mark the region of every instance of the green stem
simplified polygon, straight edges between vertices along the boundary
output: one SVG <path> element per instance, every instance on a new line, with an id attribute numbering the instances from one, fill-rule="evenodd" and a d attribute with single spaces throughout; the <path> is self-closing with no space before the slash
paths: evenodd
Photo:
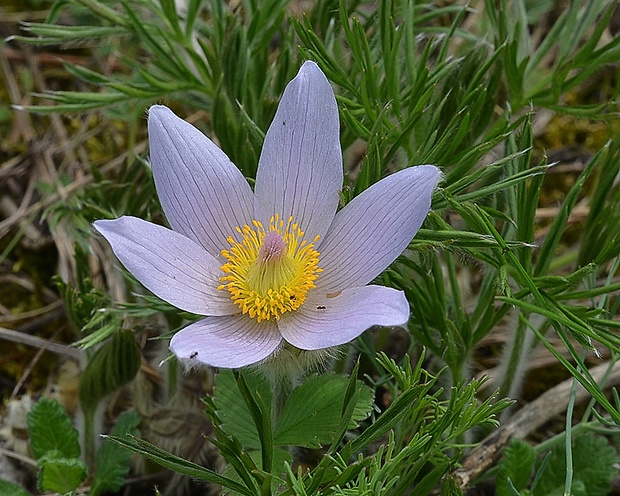
<path id="1" fill-rule="evenodd" d="M 564 495 L 572 495 L 573 470 L 572 443 L 573 436 L 572 435 L 572 422 L 578 381 L 574 377 L 573 380 L 567 408 L 566 417 L 565 442 L 566 462 L 565 484 L 564 491 Z M 581 358 L 585 360 L 585 353 L 582 353 Z"/>
<path id="2" fill-rule="evenodd" d="M 91 471 L 95 466 L 97 451 L 97 437 L 101 432 L 103 410 L 102 403 L 97 403 L 94 408 L 90 406 L 82 410 L 83 420 L 83 431 L 84 461 Z"/>
<path id="3" fill-rule="evenodd" d="M 94 437 L 94 413 L 89 411 L 84 413 L 84 432 L 83 430 L 84 438 L 84 456 L 85 462 L 88 467 L 92 467 L 94 464 L 96 451 Z"/>

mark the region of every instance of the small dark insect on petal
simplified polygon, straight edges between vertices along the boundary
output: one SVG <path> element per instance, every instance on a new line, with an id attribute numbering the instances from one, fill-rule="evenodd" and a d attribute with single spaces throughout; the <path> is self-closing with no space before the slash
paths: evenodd
<path id="1" fill-rule="evenodd" d="M 318 305 L 320 306 L 317 306 L 317 310 L 325 310 L 326 308 L 326 307 L 322 305 Z"/>
<path id="2" fill-rule="evenodd" d="M 198 353 L 199 352 L 195 351 L 191 353 L 189 357 L 191 359 L 195 359 L 198 355 Z"/>

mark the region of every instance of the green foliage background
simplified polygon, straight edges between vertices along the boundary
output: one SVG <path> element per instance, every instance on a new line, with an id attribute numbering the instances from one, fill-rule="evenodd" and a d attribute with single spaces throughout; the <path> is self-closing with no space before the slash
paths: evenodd
<path id="1" fill-rule="evenodd" d="M 620 347 L 619 323 L 620 211 L 620 142 L 618 110 L 620 39 L 616 30 L 617 4 L 611 0 L 569 1 L 485 0 L 465 4 L 447 2 L 318 0 L 305 8 L 285 0 L 189 1 L 182 8 L 172 0 L 70 0 L 53 3 L 44 22 L 29 22 L 4 45 L 63 51 L 62 70 L 45 76 L 63 83 L 39 88 L 22 72 L 23 100 L 7 95 L 20 111 L 28 111 L 33 127 L 61 126 L 77 146 L 53 150 L 52 175 L 33 176 L 38 199 L 21 211 L 0 221 L 0 261 L 13 272 L 28 264 L 27 225 L 42 220 L 55 241 L 60 275 L 55 286 L 40 275 L 32 278 L 62 301 L 68 340 L 77 341 L 88 365 L 82 390 L 95 428 L 97 407 L 138 373 L 142 353 L 133 337 L 152 336 L 148 327 L 158 325 L 164 338 L 191 319 L 153 297 L 129 277 L 120 278 L 90 228 L 93 220 L 129 214 L 163 224 L 145 152 L 145 112 L 150 104 L 161 101 L 206 131 L 252 182 L 265 133 L 284 88 L 304 59 L 315 60 L 335 87 L 341 119 L 346 178 L 343 204 L 392 171 L 424 163 L 438 164 L 444 172 L 427 221 L 406 252 L 379 278 L 381 283 L 404 290 L 413 309 L 405 341 L 393 350 L 394 334 L 387 329 L 363 335 L 349 350 L 350 359 L 357 355 L 367 385 L 358 385 L 356 367 L 349 382 L 342 375 L 311 377 L 306 384 L 324 380 L 333 397 L 331 416 L 315 413 L 327 432 L 306 438 L 298 431 L 287 443 L 324 449 L 323 456 L 306 473 L 296 472 L 278 446 L 288 417 L 312 405 L 312 387 L 302 385 L 290 395 L 290 406 L 273 426 L 270 385 L 242 375 L 220 374 L 205 407 L 214 429 L 214 443 L 230 468 L 224 475 L 118 431 L 109 439 L 167 467 L 243 494 L 373 494 L 457 494 L 463 490 L 453 472 L 476 440 L 498 428 L 496 416 L 521 394 L 529 362 L 542 350 L 588 391 L 594 401 L 574 420 L 585 429 L 615 430 L 620 419 L 618 394 L 607 394 L 589 371 L 593 356 L 604 355 L 612 377 Z M 575 388 L 568 399 L 567 421 L 558 427 L 568 441 L 550 458 L 543 458 L 547 444 L 512 445 L 488 476 L 496 476 L 498 494 L 569 492 L 604 495 L 614 456 L 605 438 L 579 437 L 572 441 Z M 491 337 L 502 331 L 505 342 L 496 362 L 495 395 L 483 395 L 484 382 L 474 378 L 477 357 Z M 580 470 L 580 463 L 599 451 L 610 455 L 600 475 Z M 92 491 L 116 490 L 124 474 L 112 465 Z M 177 393 L 178 368 L 173 360 L 167 362 L 166 401 Z M 370 395 L 388 392 L 391 398 L 384 411 L 370 411 Z M 554 157 L 572 156 L 572 169 L 561 176 Z M 25 132 L 22 142 L 1 144 L 17 156 L 28 146 Z M 237 422 L 221 405 L 240 407 L 246 423 Z M 335 372 L 352 372 L 349 359 L 334 362 Z M 9 90 L 12 73 L 3 55 L 3 69 Z M 38 435 L 36 422 L 31 429 L 35 458 Z M 24 308 L 11 300 L 5 307 L 20 313 Z M 89 459 L 95 460 L 94 445 L 85 444 Z M 217 381 L 227 383 L 226 395 L 217 391 Z M 122 353 L 109 351 L 127 338 Z M 34 103 L 26 98 L 26 89 L 35 93 Z M 77 459 L 78 453 L 62 454 L 62 458 Z M 518 464 L 515 452 L 528 455 Z"/>

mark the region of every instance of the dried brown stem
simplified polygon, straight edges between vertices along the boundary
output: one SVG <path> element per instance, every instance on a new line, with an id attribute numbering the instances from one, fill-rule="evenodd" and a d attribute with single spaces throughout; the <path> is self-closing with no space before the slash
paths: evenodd
<path id="1" fill-rule="evenodd" d="M 79 361 L 83 358 L 83 354 L 81 350 L 77 348 L 53 341 L 41 338 L 21 332 L 0 327 L 0 339 L 2 339 L 31 346 L 38 348 L 43 348 L 58 354 L 69 357 Z"/>

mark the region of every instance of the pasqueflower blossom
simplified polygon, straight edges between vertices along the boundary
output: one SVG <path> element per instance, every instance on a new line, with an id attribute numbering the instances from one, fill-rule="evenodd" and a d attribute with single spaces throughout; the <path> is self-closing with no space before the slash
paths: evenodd
<path id="1" fill-rule="evenodd" d="M 149 110 L 148 127 L 152 168 L 158 195 L 171 230 L 131 216 L 94 222 L 97 230 L 106 238 L 121 263 L 151 292 L 180 309 L 206 317 L 175 333 L 169 345 L 173 353 L 188 365 L 201 363 L 219 367 L 236 368 L 266 360 L 284 347 L 302 350 L 319 350 L 348 343 L 373 325 L 398 326 L 408 322 L 410 307 L 402 290 L 368 284 L 401 254 L 417 232 L 428 212 L 439 172 L 433 165 L 410 167 L 390 175 L 367 189 L 338 211 L 343 172 L 337 103 L 329 81 L 314 62 L 306 62 L 285 90 L 274 119 L 266 135 L 253 191 L 240 171 L 217 146 L 193 126 L 174 115 L 167 107 L 156 105 Z"/>

